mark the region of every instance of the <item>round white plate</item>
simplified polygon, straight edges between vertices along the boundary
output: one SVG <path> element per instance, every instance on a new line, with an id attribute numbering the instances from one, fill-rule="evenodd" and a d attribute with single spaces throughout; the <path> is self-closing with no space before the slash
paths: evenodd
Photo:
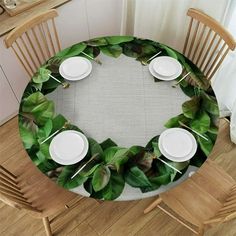
<path id="1" fill-rule="evenodd" d="M 180 76 L 182 72 L 182 65 L 175 59 L 171 57 L 166 56 L 163 56 L 153 59 L 149 65 L 149 70 L 152 75 L 158 79 L 168 81 L 173 80 Z"/>
<path id="2" fill-rule="evenodd" d="M 71 81 L 75 81 L 80 80 L 86 77 L 90 74 L 92 70 L 92 66 L 91 62 L 87 59 L 83 57 L 72 57 L 63 61 L 59 68 L 59 72 L 63 78 L 64 78 Z"/>
<path id="3" fill-rule="evenodd" d="M 89 144 L 87 138 L 80 132 L 72 130 L 68 130 L 60 133 L 55 136 L 51 142 L 49 147 L 49 151 L 52 159 L 56 162 L 63 165 L 71 165 L 76 163 L 82 160 L 86 155 L 88 151 Z"/>
<path id="4" fill-rule="evenodd" d="M 159 148 L 162 154 L 168 159 L 172 161 L 178 162 L 182 162 L 190 160 L 193 157 L 197 150 L 197 143 L 194 137 L 191 133 L 184 129 L 180 128 L 172 128 L 166 130 L 160 135 L 159 142 Z"/>

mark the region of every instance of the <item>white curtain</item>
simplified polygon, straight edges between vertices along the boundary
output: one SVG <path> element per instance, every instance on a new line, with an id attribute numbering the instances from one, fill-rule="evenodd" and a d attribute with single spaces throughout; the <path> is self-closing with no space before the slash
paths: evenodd
<path id="1" fill-rule="evenodd" d="M 214 90 L 216 93 L 220 107 L 222 116 L 228 116 L 232 114 L 234 104 L 236 101 L 236 49 L 234 52 L 230 52 L 229 54 L 224 61 L 218 72 L 214 78 L 213 82 L 213 86 Z M 236 0 L 232 0 L 228 12 L 225 19 L 225 25 L 232 34 L 236 40 Z"/>
<path id="2" fill-rule="evenodd" d="M 200 9 L 224 24 L 225 22 L 226 16 L 232 0 L 200 0 L 123 0 L 123 18 L 121 30 L 121 34 L 132 35 L 145 38 L 149 38 L 166 44 L 176 49 L 181 51 L 182 49 L 188 25 L 189 19 L 186 15 L 188 9 L 192 7 L 195 8 Z"/>

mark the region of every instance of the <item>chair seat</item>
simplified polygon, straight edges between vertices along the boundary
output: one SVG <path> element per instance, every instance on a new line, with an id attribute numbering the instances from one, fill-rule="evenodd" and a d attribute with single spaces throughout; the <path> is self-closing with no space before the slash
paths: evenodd
<path id="1" fill-rule="evenodd" d="M 202 222 L 214 216 L 216 212 L 220 209 L 221 203 L 214 198 L 208 193 L 202 189 L 196 184 L 195 184 L 193 180 L 189 179 L 183 183 L 178 187 L 164 193 L 160 194 L 160 196 L 165 204 L 180 216 L 184 219 L 192 224 L 197 226 L 201 226 Z"/>
<path id="2" fill-rule="evenodd" d="M 215 162 L 208 159 L 194 175 L 192 175 L 191 179 L 199 186 L 216 199 L 223 204 L 227 195 L 230 193 L 231 189 L 234 185 L 235 184 L 235 180 L 225 172 L 222 168 L 218 166 Z"/>
<path id="3" fill-rule="evenodd" d="M 55 214 L 59 211 L 65 209 L 66 204 L 72 201 L 82 199 L 83 197 L 76 194 L 70 191 L 64 189 L 58 186 L 52 181 L 38 170 L 36 166 L 29 160 L 25 167 L 25 171 L 19 174 L 20 178 L 19 179 L 20 185 L 25 193 L 25 197 L 32 203 L 32 205 L 41 211 L 40 213 L 34 212 L 29 211 L 28 213 L 37 218 L 47 217 Z"/>
<path id="4" fill-rule="evenodd" d="M 209 157 L 212 160 L 217 160 L 220 155 L 224 155 L 233 149 L 235 145 L 231 142 L 230 135 L 230 124 L 229 120 L 225 119 L 226 118 L 221 118 L 219 122 L 219 127 L 218 136 L 213 149 Z M 223 157 L 222 159 L 220 156 L 220 159 L 225 161 Z M 222 166 L 221 164 L 220 166 Z"/>
<path id="5" fill-rule="evenodd" d="M 229 194 L 231 189 L 234 184 L 234 180 L 215 164 L 211 160 L 207 160 L 201 168 L 190 178 L 180 185 L 164 193 L 160 194 L 160 196 L 165 204 L 184 219 L 192 224 L 197 226 L 201 226 L 204 221 L 209 219 L 215 215 L 217 211 L 221 208 L 225 198 Z"/>

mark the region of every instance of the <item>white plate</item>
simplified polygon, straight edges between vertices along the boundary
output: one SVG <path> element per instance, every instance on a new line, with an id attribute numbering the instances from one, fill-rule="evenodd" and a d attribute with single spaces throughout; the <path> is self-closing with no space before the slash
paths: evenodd
<path id="1" fill-rule="evenodd" d="M 59 68 L 59 72 L 63 78 L 64 78 L 71 81 L 75 81 L 80 80 L 86 77 L 90 74 L 92 70 L 92 66 L 91 62 L 87 59 L 83 57 L 71 57 L 62 62 L 62 63 Z"/>
<path id="2" fill-rule="evenodd" d="M 88 151 L 88 147 L 89 147 L 87 138 L 80 132 L 72 130 L 68 130 L 60 133 L 55 136 L 51 142 L 49 147 L 49 151 L 52 159 L 56 162 L 63 165 L 71 165 L 76 163 L 82 160 L 86 155 Z"/>
<path id="3" fill-rule="evenodd" d="M 180 63 L 175 59 L 171 57 L 166 56 L 156 57 L 153 63 L 153 68 L 156 73 L 162 76 L 169 77 L 174 75 L 178 73 L 182 68 Z"/>
<path id="4" fill-rule="evenodd" d="M 197 143 L 194 137 L 191 133 L 184 129 L 180 128 L 172 128 L 166 130 L 160 135 L 159 142 L 159 148 L 162 154 L 168 159 L 177 162 L 182 162 L 190 160 L 194 155 L 196 153 L 197 147 Z"/>
<path id="5" fill-rule="evenodd" d="M 153 59 L 149 65 L 149 70 L 152 75 L 158 79 L 168 81 L 173 80 L 180 76 L 182 72 L 182 65 L 175 59 L 171 57 L 166 56 L 163 56 Z"/>

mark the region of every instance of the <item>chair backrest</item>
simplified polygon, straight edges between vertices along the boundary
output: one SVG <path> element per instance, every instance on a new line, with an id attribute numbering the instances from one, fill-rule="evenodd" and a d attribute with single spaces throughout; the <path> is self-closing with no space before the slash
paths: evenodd
<path id="1" fill-rule="evenodd" d="M 11 206 L 19 209 L 23 209 L 39 213 L 41 211 L 32 205 L 32 204 L 24 195 L 23 191 L 19 185 L 19 181 L 17 176 L 10 172 L 1 165 L 0 166 L 0 200 L 7 204 Z"/>
<path id="2" fill-rule="evenodd" d="M 30 77 L 35 73 L 38 67 L 42 65 L 45 61 L 56 54 L 61 48 L 55 24 L 54 18 L 59 15 L 55 9 L 39 14 L 28 20 L 21 25 L 17 27 L 9 33 L 5 39 L 5 44 L 7 48 L 12 47 L 17 57 L 20 61 L 23 66 Z"/>
<path id="3" fill-rule="evenodd" d="M 222 206 L 216 214 L 216 215 L 209 220 L 206 221 L 205 224 L 210 224 L 227 222 L 228 221 L 236 218 L 236 183 L 232 188 L 230 193 L 226 198 Z"/>
<path id="4" fill-rule="evenodd" d="M 209 81 L 213 76 L 219 67 L 230 50 L 234 50 L 236 45 L 235 41 L 231 34 L 221 25 L 217 21 L 211 17 L 196 9 L 190 8 L 186 14 L 191 17 L 189 26 L 185 42 L 183 51 L 184 55 L 197 65 L 201 70 L 204 74 Z"/>

